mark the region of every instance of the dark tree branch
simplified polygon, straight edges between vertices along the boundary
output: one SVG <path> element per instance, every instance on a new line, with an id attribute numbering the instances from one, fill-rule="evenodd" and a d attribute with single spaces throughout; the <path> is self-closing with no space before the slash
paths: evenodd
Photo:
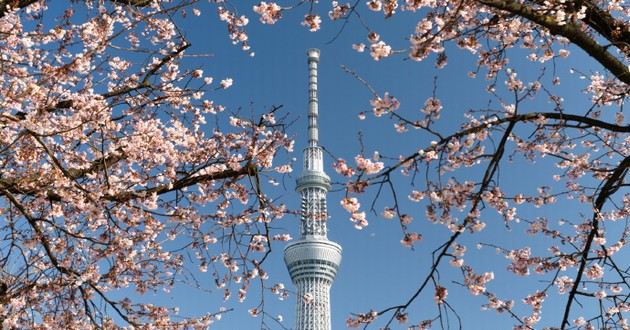
<path id="1" fill-rule="evenodd" d="M 257 168 L 253 163 L 248 163 L 238 170 L 227 170 L 220 172 L 189 177 L 179 180 L 171 184 L 167 184 L 142 190 L 136 191 L 125 192 L 113 195 L 104 195 L 102 199 L 123 203 L 136 198 L 143 198 L 152 194 L 156 194 L 159 195 L 178 190 L 200 183 L 231 178 L 237 178 L 245 175 L 252 176 L 256 176 L 258 172 Z"/>
<path id="2" fill-rule="evenodd" d="M 561 329 L 563 330 L 570 326 L 569 319 L 572 305 L 581 283 L 584 272 L 589 259 L 588 257 L 593 241 L 599 229 L 599 218 L 607 199 L 617 191 L 619 182 L 622 182 L 630 167 L 630 155 L 621 162 L 613 173 L 607 178 L 596 199 L 594 205 L 594 211 L 591 222 L 591 229 L 586 239 L 584 247 L 581 253 L 581 258 L 577 274 L 571 290 L 569 294 L 565 308 L 561 325 Z"/>
<path id="3" fill-rule="evenodd" d="M 542 117 L 546 119 L 551 119 L 561 121 L 556 125 L 564 125 L 568 122 L 576 122 L 584 125 L 580 129 L 593 128 L 598 128 L 608 130 L 612 132 L 626 133 L 630 133 L 630 125 L 624 126 L 617 125 L 596 119 L 584 116 L 568 114 L 556 112 L 531 112 L 533 113 L 519 114 L 507 117 L 499 118 L 491 123 L 494 126 L 510 123 L 525 122 L 534 121 Z M 443 138 L 434 146 L 427 147 L 424 152 L 434 150 L 439 146 L 443 145 L 454 139 L 462 138 L 470 134 L 479 132 L 488 129 L 486 122 L 457 132 Z M 418 153 L 414 153 L 400 161 L 395 165 L 378 174 L 373 179 L 385 177 L 402 165 L 414 160 L 418 157 Z"/>
<path id="4" fill-rule="evenodd" d="M 606 47 L 600 45 L 577 25 L 574 23 L 568 23 L 564 25 L 559 25 L 553 17 L 538 12 L 532 8 L 523 4 L 509 0 L 476 0 L 480 3 L 489 7 L 509 12 L 509 13 L 523 17 L 547 29 L 553 34 L 565 37 L 581 48 L 588 54 L 594 58 L 621 81 L 630 85 L 630 72 L 627 66 L 609 52 Z"/>
<path id="5" fill-rule="evenodd" d="M 625 22 L 616 19 L 609 13 L 603 10 L 591 1 L 589 0 L 577 0 L 575 3 L 578 10 L 582 6 L 586 6 L 585 18 L 582 21 L 584 22 L 617 47 L 627 56 L 630 56 L 630 31 Z"/>

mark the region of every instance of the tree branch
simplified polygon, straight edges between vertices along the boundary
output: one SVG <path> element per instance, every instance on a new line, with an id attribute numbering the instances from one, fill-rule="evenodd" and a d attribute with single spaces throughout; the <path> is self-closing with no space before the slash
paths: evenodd
<path id="1" fill-rule="evenodd" d="M 622 51 L 626 56 L 630 56 L 630 31 L 624 22 L 620 20 L 616 20 L 610 13 L 606 12 L 590 1 L 577 0 L 575 3 L 578 10 L 582 6 L 586 6 L 585 18 L 582 20 L 601 35 Z"/>
<path id="2" fill-rule="evenodd" d="M 531 113 L 521 114 L 499 118 L 490 123 L 494 126 L 501 125 L 506 123 L 534 121 L 540 118 L 551 119 L 562 121 L 569 121 L 584 124 L 580 129 L 584 129 L 592 127 L 608 130 L 612 132 L 626 133 L 630 133 L 630 125 L 624 126 L 617 125 L 596 119 L 584 116 L 568 114 L 556 112 L 533 112 Z M 438 146 L 443 145 L 449 142 L 453 139 L 457 139 L 462 137 L 488 129 L 486 122 L 460 131 L 440 139 L 436 145 L 428 147 L 425 151 L 435 150 Z M 385 177 L 402 165 L 414 160 L 418 157 L 418 153 L 414 153 L 400 161 L 395 165 L 378 174 L 373 178 L 378 178 Z"/>
<path id="3" fill-rule="evenodd" d="M 522 4 L 508 0 L 475 0 L 489 7 L 509 12 L 509 13 L 523 17 L 541 26 L 546 28 L 553 34 L 565 37 L 577 45 L 596 60 L 613 74 L 621 81 L 630 85 L 630 72 L 627 66 L 609 52 L 586 33 L 575 23 L 568 23 L 564 25 L 559 25 L 554 18 L 538 12 L 532 8 Z"/>
<path id="4" fill-rule="evenodd" d="M 561 325 L 561 329 L 564 330 L 568 326 L 570 327 L 569 320 L 572 304 L 579 289 L 586 265 L 588 261 L 588 256 L 595 236 L 599 230 L 599 223 L 600 213 L 602 210 L 607 199 L 618 190 L 618 185 L 624 178 L 630 167 L 630 155 L 621 162 L 615 170 L 606 180 L 594 204 L 594 211 L 591 223 L 591 229 L 586 239 L 584 247 L 582 250 L 580 263 L 577 274 L 568 298 L 565 308 Z"/>
<path id="5" fill-rule="evenodd" d="M 199 183 L 222 179 L 237 178 L 244 175 L 253 176 L 257 175 L 258 171 L 257 167 L 253 163 L 248 163 L 238 170 L 227 170 L 220 172 L 184 178 L 171 184 L 167 184 L 143 190 L 137 191 L 124 192 L 119 194 L 111 195 L 104 195 L 102 199 L 122 203 L 137 198 L 142 198 L 152 194 L 161 195 L 173 191 L 182 189 Z"/>

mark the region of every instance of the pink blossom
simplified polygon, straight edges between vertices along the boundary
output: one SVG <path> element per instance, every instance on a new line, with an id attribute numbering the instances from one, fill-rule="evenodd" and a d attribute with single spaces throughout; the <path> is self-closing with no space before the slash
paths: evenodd
<path id="1" fill-rule="evenodd" d="M 422 239 L 422 235 L 418 233 L 413 232 L 411 233 L 406 233 L 401 241 L 400 241 L 402 245 L 408 248 L 412 248 L 414 243 L 421 240 Z"/>
<path id="2" fill-rule="evenodd" d="M 404 133 L 404 132 L 408 131 L 408 129 L 405 123 L 395 123 L 394 125 L 396 132 L 400 133 Z"/>
<path id="3" fill-rule="evenodd" d="M 220 86 L 222 89 L 226 89 L 232 86 L 233 83 L 233 79 L 229 78 L 228 78 L 221 80 L 220 85 Z"/>
<path id="4" fill-rule="evenodd" d="M 622 287 L 621 287 L 618 285 L 614 285 L 610 287 L 611 292 L 615 293 L 613 294 L 618 294 L 623 291 Z"/>
<path id="5" fill-rule="evenodd" d="M 595 298 L 600 299 L 600 300 L 606 298 L 607 296 L 607 294 L 605 290 L 599 290 L 594 293 Z"/>
<path id="6" fill-rule="evenodd" d="M 274 2 L 269 2 L 269 3 L 262 1 L 257 5 L 253 5 L 253 11 L 260 15 L 260 21 L 264 24 L 273 24 L 277 22 L 281 18 L 282 8 Z"/>
<path id="7" fill-rule="evenodd" d="M 274 168 L 275 171 L 282 174 L 291 173 L 293 170 L 292 166 L 290 164 L 286 164 L 284 165 L 278 166 Z"/>
<path id="8" fill-rule="evenodd" d="M 355 156 L 355 160 L 357 164 L 357 169 L 364 172 L 369 175 L 378 173 L 379 172 L 384 168 L 384 163 L 382 162 L 372 162 L 371 160 L 360 155 Z"/>
<path id="9" fill-rule="evenodd" d="M 445 288 L 441 286 L 436 286 L 435 289 L 434 299 L 437 305 L 438 304 L 443 304 L 445 301 L 448 295 L 448 290 Z"/>
<path id="10" fill-rule="evenodd" d="M 441 102 L 437 99 L 432 97 L 426 100 L 424 106 L 421 110 L 424 113 L 434 118 L 435 119 L 439 119 L 440 117 L 440 112 L 442 108 Z"/>
<path id="11" fill-rule="evenodd" d="M 191 74 L 194 78 L 201 78 L 203 75 L 203 70 L 199 69 L 195 69 L 197 70 L 193 70 Z"/>
<path id="12" fill-rule="evenodd" d="M 278 241 L 288 241 L 292 240 L 292 236 L 291 238 L 290 234 L 277 234 L 273 236 L 272 239 Z"/>
<path id="13" fill-rule="evenodd" d="M 356 43 L 352 45 L 352 47 L 353 49 L 360 53 L 364 52 L 365 50 L 366 45 L 362 43 Z"/>
<path id="14" fill-rule="evenodd" d="M 573 323 L 578 327 L 583 326 L 587 324 L 586 320 L 581 316 L 574 320 L 573 319 Z"/>
<path id="15" fill-rule="evenodd" d="M 390 96 L 387 91 L 382 98 L 378 97 L 370 101 L 373 108 L 373 112 L 376 117 L 379 117 L 386 113 L 395 111 L 400 107 L 400 103 L 394 96 Z"/>
<path id="16" fill-rule="evenodd" d="M 320 16 L 317 15 L 307 14 L 304 18 L 302 25 L 307 27 L 308 28 L 310 32 L 315 32 L 320 29 L 321 25 L 321 20 Z"/>
<path id="17" fill-rule="evenodd" d="M 588 279 L 593 280 L 599 279 L 603 277 L 604 275 L 604 271 L 602 267 L 598 264 L 596 263 L 591 266 L 592 267 L 587 268 L 585 275 L 586 275 Z"/>
<path id="18" fill-rule="evenodd" d="M 336 20 L 342 18 L 347 14 L 350 9 L 350 5 L 348 3 L 340 5 L 337 1 L 332 1 L 332 9 L 328 14 L 331 20 Z"/>
<path id="19" fill-rule="evenodd" d="M 494 279 L 494 272 L 486 272 L 482 274 L 476 274 L 469 268 L 465 270 L 465 283 L 469 290 L 473 295 L 480 295 L 486 291 L 486 284 Z"/>
<path id="20" fill-rule="evenodd" d="M 381 11 L 382 9 L 382 4 L 381 0 L 369 0 L 367 3 L 368 8 L 373 11 Z"/>
<path id="21" fill-rule="evenodd" d="M 606 243 L 606 239 L 605 237 L 597 236 L 598 237 L 594 237 L 593 240 L 594 243 L 600 245 L 605 245 Z"/>
<path id="22" fill-rule="evenodd" d="M 380 35 L 377 33 L 373 31 L 370 31 L 368 34 L 367 38 L 370 43 L 373 44 L 379 41 L 380 39 Z"/>
<path id="23" fill-rule="evenodd" d="M 385 208 L 383 212 L 382 211 L 382 216 L 386 219 L 393 219 L 396 214 L 395 210 L 392 208 Z"/>
<path id="24" fill-rule="evenodd" d="M 414 190 L 408 195 L 408 197 L 411 201 L 418 202 L 424 199 L 426 193 Z"/>
<path id="25" fill-rule="evenodd" d="M 340 203 L 345 210 L 351 213 L 357 212 L 358 211 L 360 207 L 360 203 L 358 202 L 357 198 L 353 197 L 349 198 L 346 197 L 340 201 Z"/>
<path id="26" fill-rule="evenodd" d="M 370 46 L 370 54 L 373 58 L 373 59 L 377 61 L 390 56 L 392 54 L 392 50 L 391 46 L 387 45 L 382 41 L 378 41 L 380 42 L 375 43 Z"/>
<path id="27" fill-rule="evenodd" d="M 531 251 L 529 247 L 527 247 L 522 249 L 510 251 L 507 256 L 512 262 L 507 269 L 518 275 L 524 276 L 529 275 L 529 266 L 533 264 L 537 263 L 537 260 L 531 258 Z"/>
<path id="28" fill-rule="evenodd" d="M 365 212 L 355 212 L 351 214 L 351 216 L 350 220 L 354 223 L 354 227 L 359 230 L 361 230 L 367 226 L 368 225 L 368 221 L 366 220 L 366 216 Z"/>
<path id="29" fill-rule="evenodd" d="M 266 245 L 268 241 L 267 237 L 263 235 L 254 235 L 251 240 L 249 246 L 252 250 L 259 252 L 264 252 L 266 249 Z"/>
<path id="30" fill-rule="evenodd" d="M 462 267 L 464 263 L 464 260 L 460 258 L 452 258 L 449 262 L 450 265 L 457 268 Z"/>
<path id="31" fill-rule="evenodd" d="M 453 251 L 453 255 L 457 257 L 463 257 L 467 249 L 466 247 L 460 244 L 456 243 L 455 242 L 452 246 Z"/>
<path id="32" fill-rule="evenodd" d="M 333 164 L 333 167 L 337 173 L 344 175 L 342 176 L 350 177 L 354 175 L 355 171 L 354 169 L 346 165 L 348 164 L 343 159 L 339 158 L 336 163 Z"/>
<path id="33" fill-rule="evenodd" d="M 249 314 L 253 317 L 257 317 L 260 313 L 260 312 L 261 311 L 256 308 L 252 308 L 248 310 Z"/>

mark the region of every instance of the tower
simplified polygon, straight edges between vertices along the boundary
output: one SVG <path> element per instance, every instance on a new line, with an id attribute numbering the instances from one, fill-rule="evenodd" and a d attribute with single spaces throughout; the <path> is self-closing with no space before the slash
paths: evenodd
<path id="1" fill-rule="evenodd" d="M 309 49 L 307 53 L 308 57 L 309 79 L 308 134 L 308 145 L 304 150 L 304 163 L 302 172 L 296 183 L 296 191 L 300 193 L 301 199 L 301 235 L 300 239 L 286 246 L 284 253 L 284 259 L 290 275 L 297 289 L 296 326 L 294 330 L 331 330 L 330 295 L 330 289 L 341 261 L 341 246 L 327 239 L 327 215 L 326 196 L 330 188 L 330 179 L 323 170 L 323 151 L 318 142 L 318 124 L 317 69 L 320 53 L 318 49 Z"/>

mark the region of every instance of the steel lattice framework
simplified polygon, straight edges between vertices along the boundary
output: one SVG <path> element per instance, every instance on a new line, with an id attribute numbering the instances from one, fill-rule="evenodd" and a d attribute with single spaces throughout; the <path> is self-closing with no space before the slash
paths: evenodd
<path id="1" fill-rule="evenodd" d="M 285 247 L 284 259 L 293 282 L 297 288 L 296 330 L 331 330 L 330 295 L 330 289 L 341 261 L 341 246 L 327 239 L 327 215 L 326 195 L 330 188 L 330 179 L 323 170 L 323 151 L 318 142 L 318 125 L 317 70 L 320 53 L 318 49 L 310 49 L 306 52 L 308 56 L 309 78 L 308 146 L 304 150 L 304 161 L 303 172 L 297 180 L 296 190 L 301 194 L 301 238 Z"/>

